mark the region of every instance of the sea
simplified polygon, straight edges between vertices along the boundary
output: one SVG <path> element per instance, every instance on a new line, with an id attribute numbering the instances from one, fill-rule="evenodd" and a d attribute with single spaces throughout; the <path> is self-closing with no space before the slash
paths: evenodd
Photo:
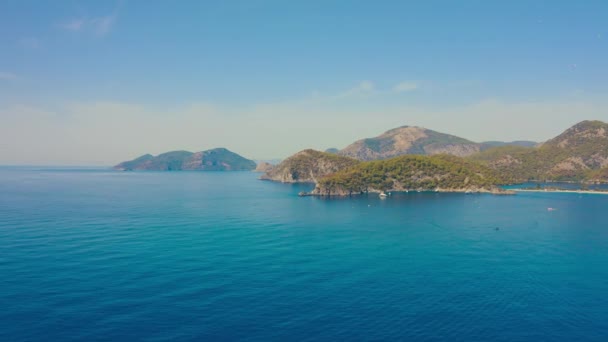
<path id="1" fill-rule="evenodd" d="M 312 189 L 310 185 L 291 185 L 258 180 L 259 174 L 248 172 L 120 172 L 99 168 L 4 167 L 0 169 L 0 341 L 458 341 L 608 341 L 608 195 L 528 192 L 510 196 L 426 192 L 394 193 L 384 200 L 375 195 L 344 198 L 297 197 L 299 192 Z"/>

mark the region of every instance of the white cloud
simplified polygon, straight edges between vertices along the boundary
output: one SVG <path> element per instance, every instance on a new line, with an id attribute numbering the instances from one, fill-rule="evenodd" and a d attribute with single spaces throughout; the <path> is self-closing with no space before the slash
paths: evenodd
<path id="1" fill-rule="evenodd" d="M 316 90 L 313 94 L 313 100 L 336 100 L 354 98 L 362 98 L 366 97 L 375 93 L 375 87 L 374 83 L 370 81 L 365 80 L 358 83 L 358 84 L 353 87 L 348 89 L 341 92 L 328 95 L 324 95 Z"/>
<path id="2" fill-rule="evenodd" d="M 18 78 L 15 74 L 8 72 L 4 72 L 0 71 L 0 80 L 17 80 Z"/>
<path id="3" fill-rule="evenodd" d="M 312 102 L 316 102 L 346 100 L 366 99 L 372 96 L 381 95 L 389 95 L 397 93 L 414 91 L 420 88 L 418 84 L 413 82 L 402 82 L 396 85 L 391 89 L 378 89 L 372 81 L 366 80 L 360 82 L 351 88 L 334 94 L 324 94 L 318 91 L 313 92 L 312 98 Z"/>
<path id="4" fill-rule="evenodd" d="M 352 88 L 332 96 L 329 98 L 338 99 L 348 98 L 355 97 L 362 97 L 367 96 L 373 93 L 375 89 L 373 82 L 365 80 L 366 81 L 362 81 Z"/>
<path id="5" fill-rule="evenodd" d="M 71 31 L 80 31 L 85 26 L 86 20 L 83 18 L 79 18 L 77 19 L 73 19 L 65 23 L 61 24 L 60 25 L 61 28 Z"/>
<path id="6" fill-rule="evenodd" d="M 113 14 L 109 15 L 91 18 L 79 18 L 73 19 L 69 21 L 59 25 L 63 29 L 74 32 L 91 32 L 99 36 L 103 36 L 109 33 L 112 29 L 115 23 L 117 18 L 117 14 Z"/>
<path id="7" fill-rule="evenodd" d="M 405 81 L 399 83 L 393 87 L 393 91 L 397 93 L 408 92 L 413 91 L 419 89 L 419 85 L 417 83 L 409 81 Z"/>

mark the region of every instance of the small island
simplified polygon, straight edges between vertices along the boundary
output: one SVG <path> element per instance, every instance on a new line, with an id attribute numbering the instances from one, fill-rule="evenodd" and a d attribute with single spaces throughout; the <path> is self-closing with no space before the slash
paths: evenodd
<path id="1" fill-rule="evenodd" d="M 218 171 L 253 171 L 256 167 L 256 163 L 237 154 L 225 148 L 216 148 L 195 153 L 187 151 L 176 151 L 168 152 L 155 156 L 147 154 L 130 161 L 126 161 L 114 166 L 114 170 L 125 171 Z"/>

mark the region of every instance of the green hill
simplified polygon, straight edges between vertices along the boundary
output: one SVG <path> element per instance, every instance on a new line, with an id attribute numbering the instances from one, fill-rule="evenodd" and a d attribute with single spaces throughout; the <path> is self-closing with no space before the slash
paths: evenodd
<path id="1" fill-rule="evenodd" d="M 595 182 L 599 182 L 604 183 L 608 182 L 608 167 L 605 167 L 598 170 L 593 170 L 588 173 L 587 178 L 590 181 Z"/>
<path id="2" fill-rule="evenodd" d="M 470 159 L 481 162 L 505 176 L 521 180 L 584 181 L 600 175 L 597 171 L 608 166 L 608 124 L 598 121 L 584 121 L 570 128 L 558 136 L 535 148 L 507 146 L 491 148 L 470 157 Z"/>
<path id="3" fill-rule="evenodd" d="M 450 155 L 423 156 L 417 155 L 408 155 L 385 160 L 363 162 L 322 178 L 318 182 L 313 194 L 320 195 L 352 195 L 366 192 L 418 190 L 452 191 L 457 192 L 473 191 L 500 192 L 496 185 L 510 183 L 510 179 L 503 178 L 495 171 L 481 164 Z"/>

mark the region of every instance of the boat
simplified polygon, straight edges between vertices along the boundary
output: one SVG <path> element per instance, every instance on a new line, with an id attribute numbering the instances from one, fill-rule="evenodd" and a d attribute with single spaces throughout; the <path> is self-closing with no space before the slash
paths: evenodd
<path id="1" fill-rule="evenodd" d="M 379 194 L 380 199 L 381 198 L 386 198 L 388 195 L 386 193 L 382 192 Z"/>

